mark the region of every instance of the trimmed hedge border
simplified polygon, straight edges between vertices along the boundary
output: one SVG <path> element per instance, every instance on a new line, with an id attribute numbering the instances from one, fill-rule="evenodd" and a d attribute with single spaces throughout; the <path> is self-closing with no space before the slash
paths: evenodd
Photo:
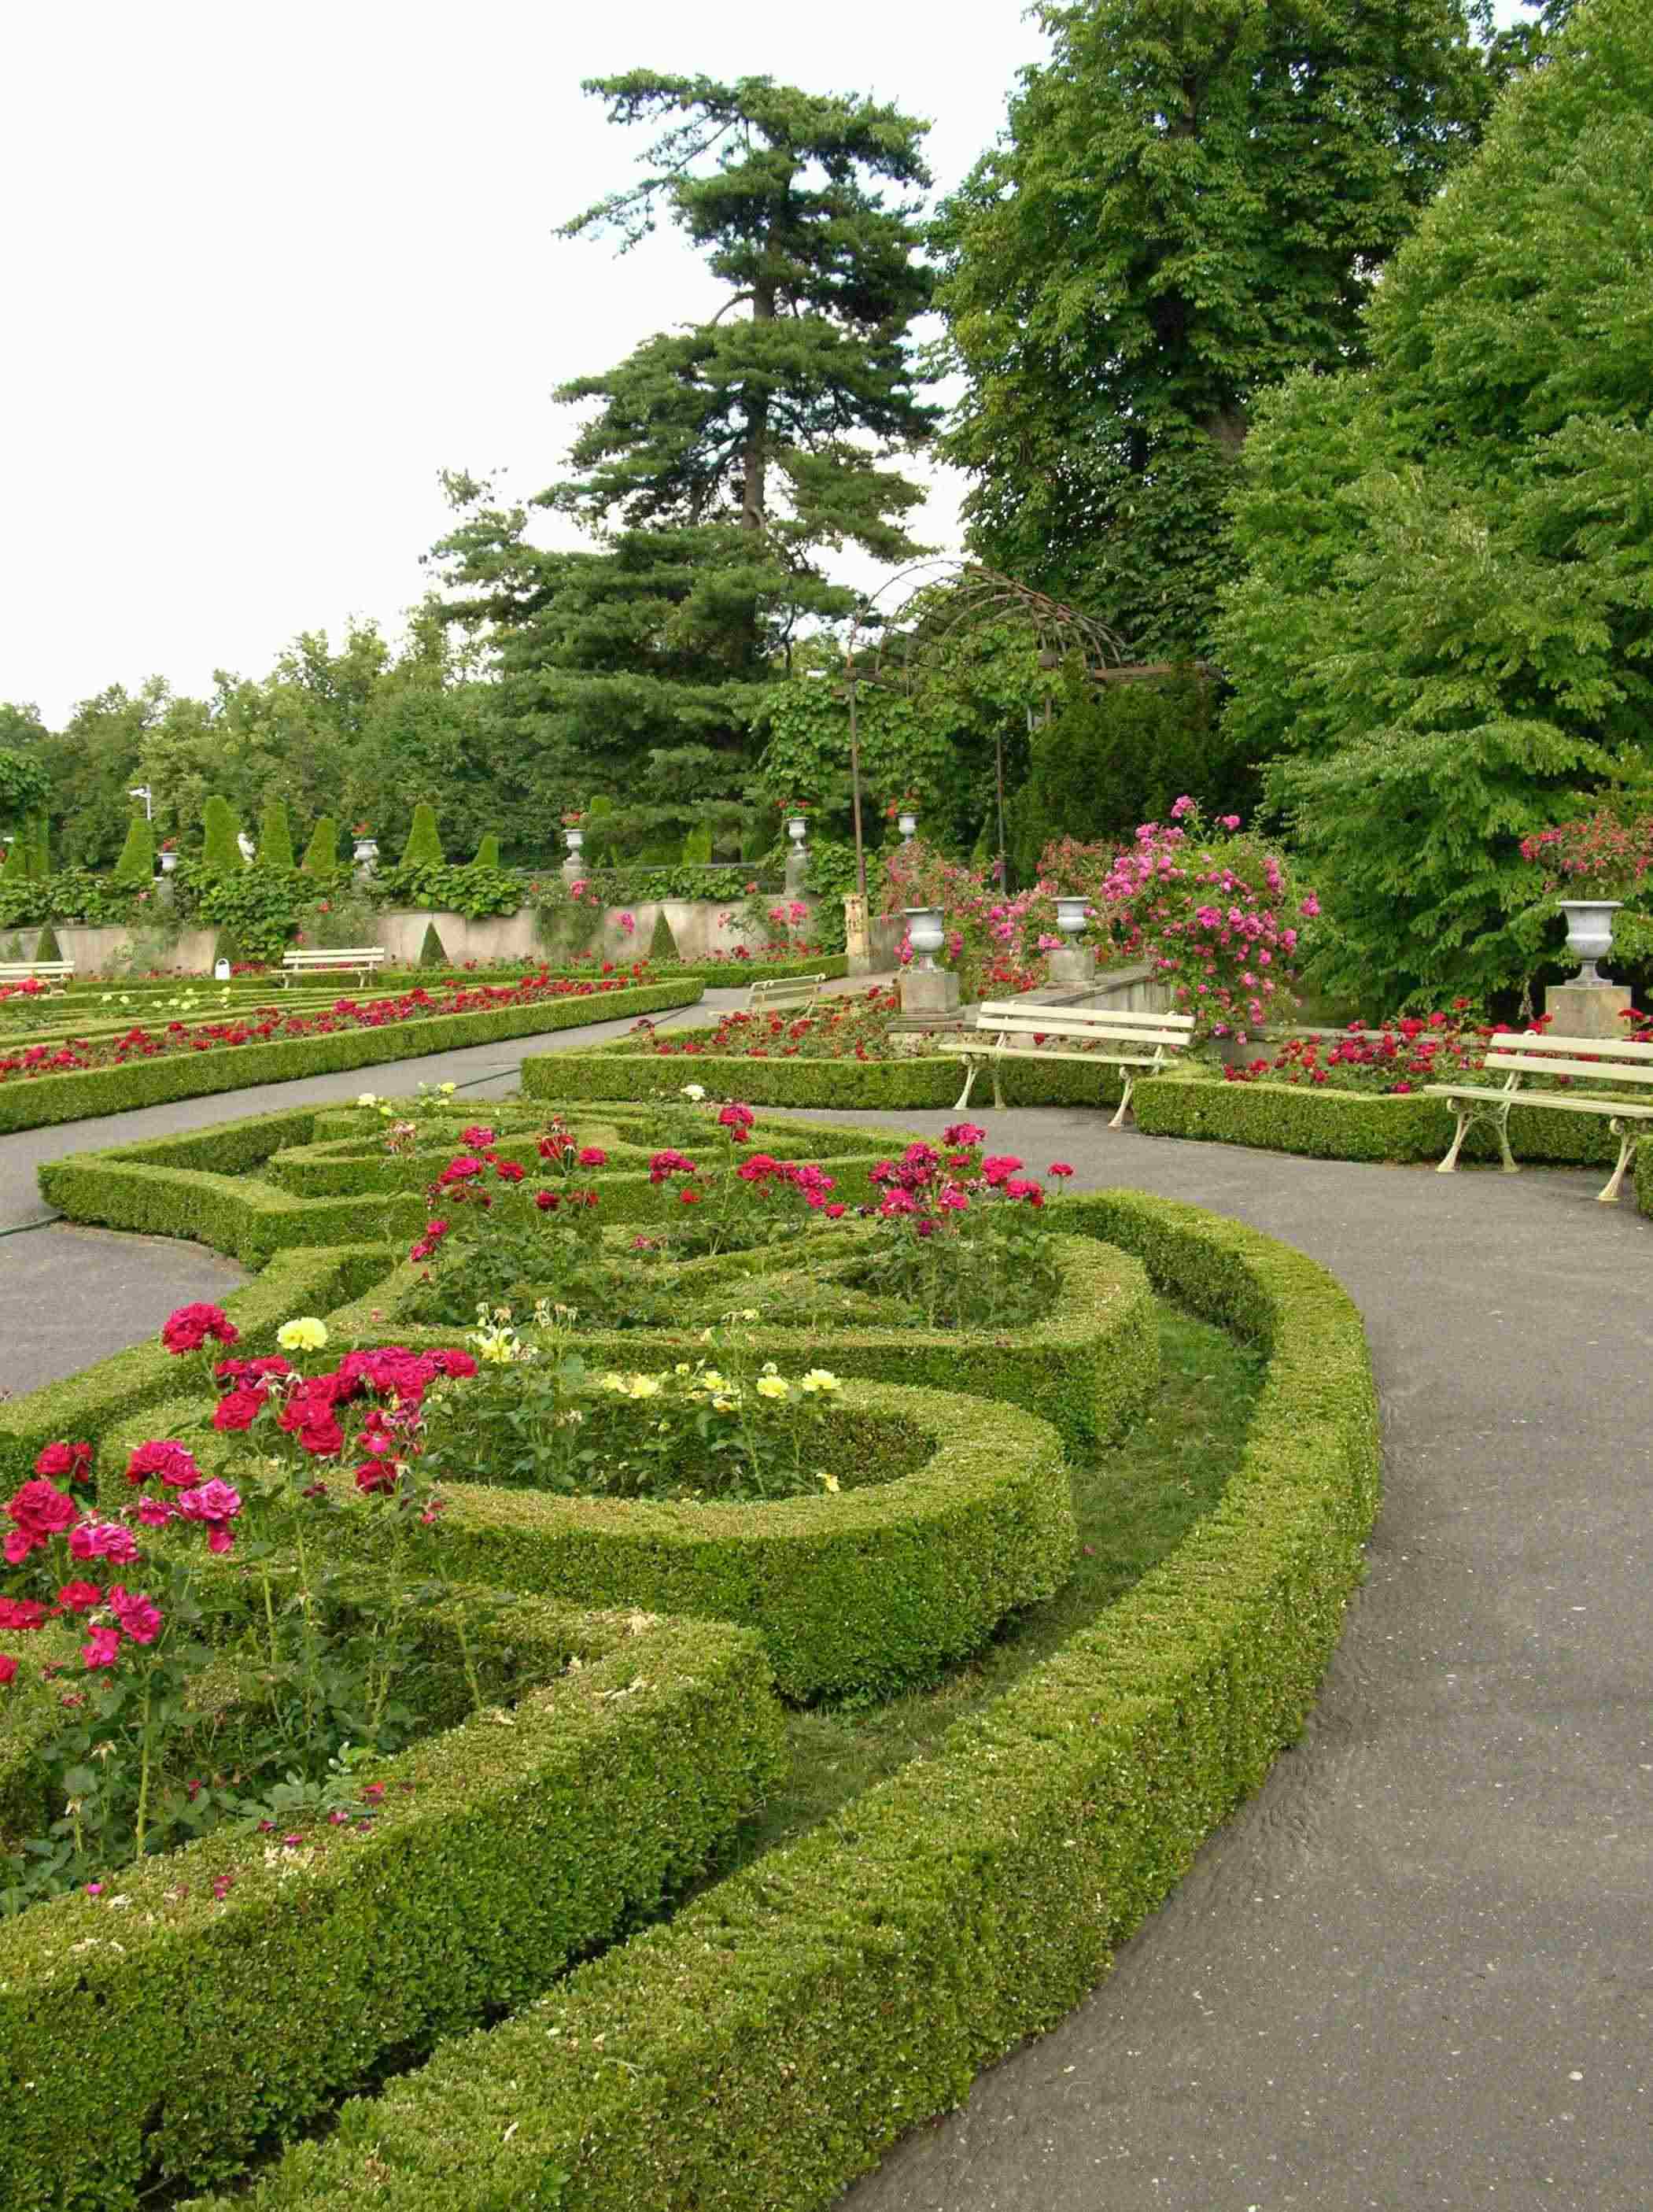
<path id="1" fill-rule="evenodd" d="M 456 1125 L 447 1150 L 428 1149 L 424 1167 L 360 1152 L 337 1157 L 334 1148 L 383 1129 L 377 1114 L 363 1114 L 348 1137 L 311 1142 L 325 1109 L 287 1109 L 167 1137 L 137 1140 L 43 1163 L 37 1172 L 41 1194 L 67 1218 L 134 1232 L 189 1237 L 254 1267 L 283 1249 L 383 1237 L 392 1265 L 429 1217 L 425 1187 L 460 1143 Z M 809 1130 L 790 1124 L 770 1133 L 793 1155 L 812 1152 L 831 1167 L 844 1201 L 859 1205 L 876 1194 L 867 1171 L 908 1139 L 895 1133 L 880 1150 L 881 1131 Z M 607 1219 L 617 1225 L 666 1219 L 673 1213 L 671 1189 L 650 1185 L 646 1165 L 650 1148 L 636 1145 L 635 1172 L 618 1161 L 607 1183 Z M 532 1164 L 538 1155 L 532 1137 L 510 1135 L 500 1145 L 501 1157 Z M 327 1195 L 297 1195 L 287 1184 L 333 1183 Z M 506 1112 L 495 1109 L 489 1118 L 505 1126 Z"/>
<path id="2" fill-rule="evenodd" d="M 319 1073 L 425 1057 L 474 1044 L 553 1031 L 695 1004 L 703 996 L 704 986 L 687 980 L 486 1012 L 434 1017 L 388 1027 L 180 1054 L 116 1067 L 14 1080 L 0 1085 L 0 1133 Z"/>
<path id="3" fill-rule="evenodd" d="M 1020 1408 L 1051 1423 L 1069 1450 L 1087 1453 L 1123 1434 L 1158 1383 L 1158 1318 L 1146 1273 L 1125 1253 L 1099 1253 L 1083 1232 L 1065 1237 L 1061 1285 L 1047 1315 L 1010 1334 L 918 1329 L 837 1329 L 823 1334 L 757 1322 L 746 1329 L 751 1355 L 794 1372 L 827 1358 L 840 1377 L 957 1391 L 967 1382 L 969 1395 Z M 396 1323 L 395 1300 L 418 1272 L 404 1262 L 395 1273 L 325 1318 L 337 1350 L 384 1342 L 387 1335 L 414 1347 L 438 1348 L 453 1342 L 463 1325 L 418 1326 Z M 698 1330 L 580 1330 L 579 1349 L 590 1364 L 628 1369 L 678 1358 L 700 1340 Z M 1079 1215 L 1081 1200 L 1064 1201 L 1062 1219 Z"/>
<path id="4" fill-rule="evenodd" d="M 1653 1217 L 1653 1143 L 1644 1139 L 1636 1147 L 1633 1166 L 1634 1186 L 1638 1210 L 1644 1216 Z"/>
<path id="5" fill-rule="evenodd" d="M 200 2212 L 349 2212 L 369 2197 L 379 2212 L 631 2212 L 637 2205 L 720 2207 L 720 2212 L 809 2212 L 829 2203 L 915 2122 L 956 2105 L 979 2069 L 1071 2009 L 1304 1723 L 1340 1629 L 1378 1498 L 1378 1418 L 1364 1334 L 1352 1304 L 1324 1269 L 1268 1237 L 1188 1206 L 1117 1191 L 1075 1201 L 1097 1236 L 1136 1251 L 1161 1289 L 1263 1345 L 1271 1361 L 1243 1460 L 1218 1506 L 1126 1596 L 990 1707 L 952 1728 L 939 1751 L 866 1793 L 831 1822 L 705 1892 L 685 1911 L 574 1972 L 510 2022 L 445 2045 L 427 2066 L 345 2107 L 329 2140 L 295 2146 L 243 2197 L 200 2200 Z"/>
<path id="6" fill-rule="evenodd" d="M 1156 1078 L 1138 1086 L 1133 1098 L 1137 1126 L 1144 1133 L 1194 1139 L 1334 1160 L 1404 1163 L 1440 1161 L 1449 1147 L 1455 1120 L 1442 1100 L 1415 1095 L 1374 1095 L 1279 1084 L 1212 1081 L 1183 1076 Z M 1617 1142 L 1594 1117 L 1517 1106 L 1510 1116 L 1510 1142 L 1517 1159 L 1536 1164 L 1591 1165 L 1616 1158 Z M 1462 1158 L 1498 1159 L 1497 1139 L 1484 1125 L 1475 1125 L 1466 1140 Z"/>
<path id="7" fill-rule="evenodd" d="M 646 1100 L 695 1082 L 714 1096 L 738 1098 L 754 1105 L 888 1109 L 951 1109 L 966 1081 L 963 1061 L 934 1057 L 865 1062 L 849 1059 L 769 1059 L 736 1055 L 639 1054 L 626 1039 L 590 1053 L 529 1056 L 521 1065 L 524 1096 L 552 1103 Z M 1009 1106 L 1117 1104 L 1123 1086 L 1116 1067 L 1100 1062 L 1094 1070 L 1069 1063 L 1033 1060 L 1018 1066 L 1013 1057 L 1004 1062 L 1004 1090 Z M 712 1036 L 714 1030 L 672 1030 L 673 1041 Z M 970 1115 L 983 1110 L 973 1097 Z"/>
<path id="8" fill-rule="evenodd" d="M 782 1695 L 799 1703 L 852 1692 L 887 1693 L 933 1680 L 946 1665 L 980 1647 L 1010 1612 L 1051 1598 L 1070 1575 L 1077 1541 L 1068 1473 L 1059 1437 L 1048 1423 L 1008 1406 L 927 1389 L 851 1382 L 841 1396 L 858 1483 L 838 1492 L 755 1504 L 679 1504 L 550 1495 L 532 1489 L 445 1480 L 440 1555 L 458 1578 L 593 1607 L 635 1603 L 653 1613 L 737 1624 L 761 1637 Z M 910 1462 L 915 1431 L 921 1440 L 920 1464 L 889 1480 L 877 1477 L 881 1462 Z M 845 1464 L 843 1439 L 820 1448 L 828 1466 Z"/>
<path id="9" fill-rule="evenodd" d="M 76 1893 L 42 1904 L 0 1929 L 0 2203 L 70 2212 L 133 2212 L 158 2184 L 230 2174 L 264 2136 L 296 2128 L 386 2058 L 434 2041 L 544 1990 L 561 1969 L 696 1875 L 761 1799 L 781 1770 L 781 1722 L 756 1638 L 722 1625 L 585 1618 L 531 1601 L 512 1607 L 498 1627 L 526 1657 L 526 1690 L 510 1717 L 473 1714 L 382 1764 L 389 1790 L 371 1832 L 323 1832 L 293 1854 L 258 1836 L 213 1836 L 128 1870 L 109 1902 Z M 213 1880 L 226 1875 L 234 1887 L 215 1902 Z"/>

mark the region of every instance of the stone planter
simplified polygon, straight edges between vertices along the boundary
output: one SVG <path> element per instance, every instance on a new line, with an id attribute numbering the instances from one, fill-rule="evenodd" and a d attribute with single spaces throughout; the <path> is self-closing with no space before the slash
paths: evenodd
<path id="1" fill-rule="evenodd" d="M 1608 981 L 1600 975 L 1596 963 L 1611 954 L 1613 916 L 1623 902 L 1613 900 L 1563 900 L 1559 903 L 1567 924 L 1567 949 L 1582 964 L 1571 982 L 1590 988 L 1601 986 Z"/>
<path id="2" fill-rule="evenodd" d="M 911 842 L 916 832 L 917 820 L 915 813 L 909 810 L 902 810 L 897 815 L 897 827 L 904 842 Z"/>

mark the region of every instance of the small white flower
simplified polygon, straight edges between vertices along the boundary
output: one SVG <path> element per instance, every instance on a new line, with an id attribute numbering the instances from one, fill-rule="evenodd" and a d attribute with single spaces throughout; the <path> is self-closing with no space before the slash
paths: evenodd
<path id="1" fill-rule="evenodd" d="M 357 1107 L 362 1109 L 371 1109 L 378 1104 L 377 1094 L 368 1091 L 358 1095 L 356 1103 Z"/>
<path id="2" fill-rule="evenodd" d="M 682 1087 L 682 1095 L 697 1104 L 705 1099 L 707 1094 L 704 1087 L 696 1084 L 690 1084 Z"/>

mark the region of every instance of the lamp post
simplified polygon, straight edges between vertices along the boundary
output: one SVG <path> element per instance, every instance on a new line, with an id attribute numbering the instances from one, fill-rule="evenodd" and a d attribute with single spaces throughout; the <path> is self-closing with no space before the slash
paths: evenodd
<path id="1" fill-rule="evenodd" d="M 144 804 L 146 821 L 153 822 L 153 796 L 151 787 L 147 785 L 129 789 L 127 795 L 136 799 L 142 799 Z"/>

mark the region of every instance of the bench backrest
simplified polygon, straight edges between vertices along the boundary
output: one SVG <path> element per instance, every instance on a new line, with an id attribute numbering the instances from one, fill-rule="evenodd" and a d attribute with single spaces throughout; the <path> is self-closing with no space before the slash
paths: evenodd
<path id="1" fill-rule="evenodd" d="M 823 974 L 806 976 L 755 980 L 751 988 L 747 1012 L 760 1012 L 804 1008 L 812 1004 L 827 979 Z"/>
<path id="2" fill-rule="evenodd" d="M 59 979 L 73 975 L 76 971 L 74 961 L 56 961 L 14 963 L 0 963 L 0 981 L 20 981 L 33 978 Z"/>
<path id="3" fill-rule="evenodd" d="M 1188 1014 L 1028 1005 L 1025 1001 L 985 1002 L 979 1010 L 978 1029 L 1010 1036 L 1042 1036 L 1104 1043 L 1119 1042 L 1155 1045 L 1173 1052 L 1190 1042 L 1194 1018 Z"/>
<path id="4" fill-rule="evenodd" d="M 1641 1043 L 1617 1038 L 1599 1039 L 1531 1033 L 1498 1033 L 1489 1045 L 1483 1065 L 1488 1070 L 1517 1074 L 1559 1076 L 1611 1082 L 1653 1083 L 1653 1042 Z"/>
<path id="5" fill-rule="evenodd" d="M 379 946 L 360 948 L 289 949 L 283 953 L 283 967 L 318 965 L 358 966 L 369 962 L 380 963 L 386 957 L 385 947 Z"/>

